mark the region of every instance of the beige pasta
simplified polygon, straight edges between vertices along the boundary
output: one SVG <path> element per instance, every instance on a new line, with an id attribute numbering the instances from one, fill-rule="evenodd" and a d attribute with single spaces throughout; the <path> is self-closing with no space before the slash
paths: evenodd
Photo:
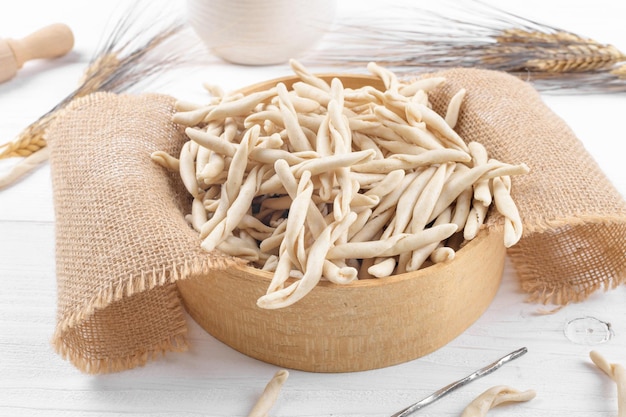
<path id="1" fill-rule="evenodd" d="M 248 415 L 248 417 L 268 417 L 270 409 L 272 408 L 279 396 L 281 389 L 289 375 L 288 370 L 278 370 L 267 384 L 262 394 L 253 408 Z"/>
<path id="2" fill-rule="evenodd" d="M 456 126 L 460 112 L 460 108 L 466 93 L 466 89 L 461 89 L 451 98 L 450 102 L 446 111 L 445 120 L 448 125 L 452 128 Z"/>
<path id="3" fill-rule="evenodd" d="M 523 232 L 523 228 L 522 221 L 516 206 L 510 195 L 510 179 L 507 177 L 498 177 L 493 179 L 493 191 L 496 209 L 505 217 L 504 231 L 505 247 L 510 247 L 517 243 L 521 237 Z"/>
<path id="4" fill-rule="evenodd" d="M 453 128 L 462 115 L 463 89 L 450 100 L 445 116 L 437 114 L 430 105 L 428 93 L 446 81 L 441 77 L 405 82 L 389 70 L 371 62 L 367 70 L 382 81 L 384 92 L 371 87 L 345 88 L 340 78 L 322 79 L 294 60 L 290 63 L 299 80 L 289 88 L 283 83 L 249 95 L 227 94 L 212 88 L 213 96 L 206 105 L 178 102 L 174 121 L 184 126 L 189 139 L 177 157 L 160 152 L 151 154 L 154 161 L 169 170 L 178 172 L 193 202 L 187 220 L 200 235 L 205 251 L 218 250 L 247 260 L 253 265 L 274 274 L 265 294 L 256 304 L 267 309 L 284 308 L 303 298 L 323 279 L 342 286 L 358 279 L 380 278 L 410 271 L 435 263 L 451 261 L 464 241 L 476 237 L 494 205 L 504 218 L 505 244 L 510 246 L 520 239 L 523 225 L 510 194 L 511 176 L 528 173 L 528 166 L 491 160 L 486 149 L 478 143 L 466 144 Z"/>
<path id="5" fill-rule="evenodd" d="M 616 383 L 617 391 L 618 412 L 617 417 L 626 417 L 626 368 L 622 365 L 609 363 L 598 351 L 590 351 L 590 358 L 594 364 Z"/>
<path id="6" fill-rule="evenodd" d="M 474 193 L 474 199 L 482 202 L 485 206 L 489 206 L 492 201 L 491 191 L 489 187 L 489 183 L 487 179 L 481 179 L 475 183 L 473 187 Z M 480 165 L 485 165 L 488 161 L 488 155 L 487 151 L 482 144 L 475 142 L 470 142 L 468 145 L 469 152 L 472 157 L 473 166 Z"/>
<path id="7" fill-rule="evenodd" d="M 175 171 L 173 172 L 179 171 L 180 167 L 179 160 L 165 152 L 161 151 L 156 151 L 151 154 L 151 159 L 170 171 Z"/>
<path id="8" fill-rule="evenodd" d="M 525 402 L 533 399 L 536 395 L 535 391 L 529 390 L 522 392 L 507 386 L 494 386 L 481 394 L 468 405 L 464 410 L 461 417 L 482 417 L 486 416 L 489 410 L 501 404 L 509 402 Z"/>
<path id="9" fill-rule="evenodd" d="M 384 240 L 357 242 L 351 242 L 335 246 L 328 251 L 326 255 L 329 259 L 344 258 L 357 258 L 355 259 L 370 258 L 380 256 L 393 256 L 398 255 L 403 252 L 413 251 L 433 243 L 438 243 L 450 237 L 456 230 L 456 225 L 452 224 L 444 224 L 425 229 L 417 233 L 405 233 L 396 235 Z"/>
<path id="10" fill-rule="evenodd" d="M 433 77 L 431 78 L 426 78 L 414 81 L 409 84 L 403 85 L 399 88 L 400 93 L 408 97 L 412 97 L 420 91 L 423 91 L 427 93 L 445 83 L 445 78 L 441 77 Z"/>

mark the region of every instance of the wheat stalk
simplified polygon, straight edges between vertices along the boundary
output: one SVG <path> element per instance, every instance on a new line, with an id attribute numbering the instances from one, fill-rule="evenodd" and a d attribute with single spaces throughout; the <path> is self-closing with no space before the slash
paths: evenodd
<path id="1" fill-rule="evenodd" d="M 50 124 L 58 113 L 62 109 L 74 99 L 99 91 L 122 92 L 134 85 L 140 80 L 158 71 L 164 70 L 171 61 L 163 60 L 156 63 L 142 63 L 140 60 L 179 31 L 183 27 L 177 24 L 151 38 L 146 44 L 122 57 L 122 51 L 105 52 L 97 57 L 87 68 L 78 88 L 63 100 L 50 111 L 20 132 L 15 140 L 1 146 L 0 159 L 19 156 L 27 156 L 46 146 L 45 133 Z"/>
<path id="2" fill-rule="evenodd" d="M 626 60 L 626 56 L 614 46 L 600 43 L 590 38 L 584 38 L 570 32 L 559 31 L 551 33 L 514 28 L 503 31 L 496 39 L 497 43 L 492 54 L 503 56 L 521 54 L 529 57 L 524 64 L 518 71 L 524 70 L 528 71 L 558 73 L 591 71 L 607 69 L 619 62 Z M 512 67 L 509 71 L 515 71 Z"/>
<path id="3" fill-rule="evenodd" d="M 6 143 L 0 146 L 0 159 L 15 157 L 26 157 L 46 146 L 46 141 L 44 138 L 44 134 L 47 126 L 53 117 L 50 114 L 39 119 L 22 131 L 14 141 Z"/>
<path id="4" fill-rule="evenodd" d="M 118 22 L 90 62 L 77 88 L 49 111 L 19 133 L 13 141 L 0 145 L 0 159 L 15 157 L 29 157 L 47 148 L 46 131 L 58 115 L 72 100 L 99 91 L 121 93 L 150 80 L 155 76 L 187 61 L 186 55 L 195 56 L 198 51 L 194 51 L 194 45 L 187 45 L 187 49 L 172 47 L 172 43 L 184 32 L 185 25 L 179 21 L 175 14 L 169 14 L 169 18 L 147 19 L 152 22 L 157 21 L 166 23 L 156 26 L 134 28 L 137 17 L 153 5 L 140 2 L 133 5 Z M 24 160 L 16 165 L 10 172 L 0 178 L 0 188 L 10 185 L 37 166 Z M 42 157 L 30 159 L 42 161 L 47 158 Z"/>
<path id="5" fill-rule="evenodd" d="M 533 81 L 540 80 L 536 85 L 541 90 L 582 90 L 603 92 L 626 91 L 626 85 L 620 86 L 624 77 L 620 78 L 611 73 L 616 66 L 626 60 L 626 55 L 613 46 L 562 29 L 532 21 L 477 1 L 465 9 L 456 9 L 446 1 L 437 3 L 443 11 L 435 12 L 417 7 L 400 9 L 390 20 L 378 16 L 370 21 L 355 20 L 342 23 L 330 37 L 326 45 L 309 58 L 319 63 L 345 67 L 374 61 L 391 69 L 398 73 L 407 75 L 454 67 L 470 67 L 505 71 Z M 588 81 L 585 85 L 577 84 L 581 79 Z"/>
<path id="6" fill-rule="evenodd" d="M 621 79 L 626 79 L 626 64 L 624 65 L 618 66 L 611 70 L 610 73 Z"/>

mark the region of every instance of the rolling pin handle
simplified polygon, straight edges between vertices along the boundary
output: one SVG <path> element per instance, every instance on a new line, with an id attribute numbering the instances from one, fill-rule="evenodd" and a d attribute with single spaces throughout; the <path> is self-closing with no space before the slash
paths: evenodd
<path id="1" fill-rule="evenodd" d="M 57 23 L 45 27 L 19 40 L 7 39 L 6 41 L 8 45 L 13 51 L 18 70 L 26 62 L 33 59 L 41 59 L 56 58 L 66 54 L 74 47 L 74 37 L 72 31 L 67 25 L 61 23 Z"/>

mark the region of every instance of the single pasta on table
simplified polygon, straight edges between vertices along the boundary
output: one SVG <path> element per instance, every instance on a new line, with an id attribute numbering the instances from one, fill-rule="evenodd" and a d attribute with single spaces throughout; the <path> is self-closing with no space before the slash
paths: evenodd
<path id="1" fill-rule="evenodd" d="M 536 394 L 534 390 L 520 391 L 517 390 L 508 386 L 498 385 L 488 389 L 475 398 L 464 410 L 461 417 L 485 417 L 488 413 L 489 410 L 501 404 L 516 402 L 525 402 L 535 398 Z"/>
<path id="2" fill-rule="evenodd" d="M 187 220 L 202 238 L 202 248 L 207 251 L 218 250 L 247 260 L 253 265 L 274 274 L 266 293 L 256 304 L 267 309 L 286 307 L 300 300 L 323 279 L 342 285 L 357 279 L 380 278 L 414 271 L 431 264 L 453 260 L 456 250 L 479 233 L 492 206 L 501 214 L 504 224 L 504 245 L 510 247 L 522 237 L 522 221 L 510 194 L 512 176 L 528 173 L 526 164 L 510 164 L 490 158 L 485 147 L 475 141 L 468 144 L 454 131 L 466 92 L 462 89 L 453 96 L 444 117 L 432 110 L 428 94 L 446 81 L 436 77 L 404 82 L 389 70 L 372 63 L 367 67 L 382 89 L 367 85 L 357 88 L 345 87 L 341 76 L 327 80 L 310 72 L 296 61 L 290 63 L 298 79 L 289 87 L 283 82 L 249 94 L 225 94 L 215 87 L 208 105 L 178 102 L 173 120 L 184 127 L 188 138 L 178 157 L 155 151 L 152 159 L 170 170 L 177 171 L 193 201 Z"/>

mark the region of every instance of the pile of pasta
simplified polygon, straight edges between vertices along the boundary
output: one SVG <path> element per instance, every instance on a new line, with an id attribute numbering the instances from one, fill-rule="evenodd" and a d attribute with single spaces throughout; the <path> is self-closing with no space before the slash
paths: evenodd
<path id="1" fill-rule="evenodd" d="M 202 248 L 208 251 L 218 250 L 250 261 L 254 266 L 274 273 L 266 294 L 256 302 L 261 308 L 281 308 L 299 301 L 323 279 L 342 285 L 357 279 L 380 278 L 417 270 L 425 265 L 452 260 L 461 241 L 474 239 L 493 205 L 504 217 L 504 243 L 508 247 L 516 243 L 522 235 L 522 222 L 510 194 L 511 176 L 529 172 L 525 164 L 514 165 L 490 159 L 485 148 L 477 142 L 466 144 L 454 129 L 466 90 L 455 93 L 443 117 L 431 109 L 428 93 L 446 81 L 438 77 L 403 82 L 392 72 L 371 62 L 367 68 L 385 87 L 344 88 L 340 77 L 328 81 L 311 73 L 297 61 L 290 62 L 298 80 L 289 88 L 283 83 L 249 94 L 223 94 L 218 88 L 208 87 L 212 97 L 206 105 L 178 102 L 173 121 L 184 126 L 188 139 L 177 158 L 159 151 L 151 157 L 169 169 L 176 170 L 194 201 L 187 221 L 202 236 Z"/>

